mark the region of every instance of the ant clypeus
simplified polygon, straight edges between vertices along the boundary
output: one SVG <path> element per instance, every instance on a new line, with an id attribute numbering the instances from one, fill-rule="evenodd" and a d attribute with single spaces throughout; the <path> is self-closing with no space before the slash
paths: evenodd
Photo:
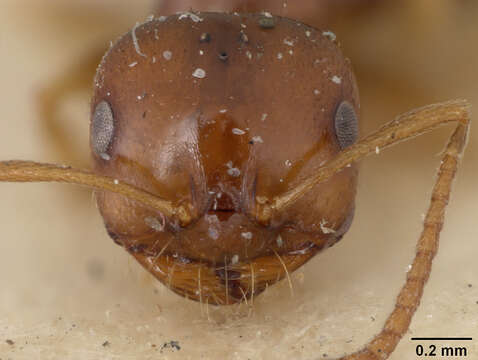
<path id="1" fill-rule="evenodd" d="M 405 331 L 420 299 L 436 249 L 444 212 L 458 160 L 465 145 L 469 119 L 467 102 L 456 101 L 429 106 L 403 115 L 371 135 L 356 142 L 358 102 L 354 81 L 348 65 L 337 50 L 330 35 L 268 14 L 246 15 L 199 13 L 189 12 L 165 18 L 156 18 L 136 27 L 110 50 L 99 70 L 92 108 L 92 146 L 96 174 L 65 167 L 26 162 L 2 162 L 0 169 L 0 178 L 4 181 L 60 181 L 80 184 L 107 191 L 98 193 L 101 210 L 111 236 L 151 272 L 176 292 L 203 302 L 223 304 L 252 299 L 270 283 L 286 276 L 321 249 L 339 240 L 348 227 L 353 211 L 356 175 L 355 162 L 386 147 L 449 122 L 459 122 L 445 152 L 413 266 L 384 332 L 362 351 L 342 359 L 383 359 L 391 353 Z M 172 31 L 182 36 L 192 54 L 204 56 L 204 65 L 193 65 L 190 76 L 181 77 L 181 84 L 163 89 L 157 84 L 169 83 L 169 78 L 151 83 L 151 71 L 157 62 L 174 63 L 174 56 L 185 48 L 184 43 L 167 42 Z M 272 57 L 282 61 L 290 50 L 289 69 L 298 70 L 291 82 L 261 89 L 250 88 L 252 95 L 244 107 L 243 90 L 262 71 L 253 67 L 249 69 L 255 77 L 241 71 L 255 63 L 272 67 L 270 78 L 277 79 L 284 69 L 272 64 Z M 176 102 L 174 109 L 186 125 L 169 133 L 169 127 L 158 132 L 150 118 L 172 118 L 162 113 L 161 100 L 156 101 L 155 96 Z M 226 233 L 225 245 L 196 245 L 191 236 L 180 235 L 189 231 L 200 238 L 204 234 L 215 241 Z M 300 77 L 308 76 L 315 65 L 318 69 L 316 76 L 318 84 L 311 89 L 300 88 Z M 184 55 L 176 61 L 178 67 L 166 74 L 178 75 L 197 59 Z M 263 103 L 280 103 L 272 124 L 272 111 L 259 110 L 253 100 L 262 97 Z M 162 154 L 161 146 L 168 147 L 161 159 L 169 165 L 164 169 L 150 169 L 155 153 Z M 320 146 L 306 141 L 315 121 L 322 121 L 315 130 L 322 135 Z M 268 246 L 249 244 L 249 253 L 243 249 L 245 241 L 256 237 L 274 239 Z M 309 117 L 319 94 L 328 94 L 317 108 L 323 115 Z M 308 103 L 295 108 L 292 99 L 297 92 Z M 330 61 L 327 65 L 316 62 L 319 50 Z M 290 129 L 288 119 L 298 113 L 300 120 Z M 232 217 L 242 215 L 230 229 L 224 226 Z M 158 34 L 167 34 L 160 48 L 155 46 Z M 136 129 L 131 125 L 131 118 L 144 122 Z M 280 156 L 295 151 L 300 155 L 288 159 Z M 224 88 L 225 74 L 235 79 Z M 171 136 L 155 144 L 151 141 L 162 135 Z M 186 93 L 187 106 L 177 99 Z M 174 248 L 174 237 L 181 238 L 182 243 Z M 201 224 L 202 220 L 215 223 L 217 227 Z M 263 144 L 267 146 L 266 156 L 259 151 Z M 218 103 L 223 93 L 233 94 Z M 299 51 L 306 46 L 311 47 L 306 54 Z M 310 148 L 304 155 L 297 149 Z M 328 196 L 323 206 L 319 197 Z M 241 228 L 237 239 L 232 235 Z M 272 56 L 267 58 L 268 45 Z M 188 154 L 195 160 L 189 163 Z"/>

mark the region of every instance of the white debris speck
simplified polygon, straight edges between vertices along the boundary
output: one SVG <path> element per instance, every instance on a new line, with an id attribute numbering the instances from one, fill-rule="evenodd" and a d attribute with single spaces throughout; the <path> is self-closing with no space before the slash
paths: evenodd
<path id="1" fill-rule="evenodd" d="M 431 318 L 434 316 L 432 314 L 428 314 L 427 317 L 427 318 Z"/>
<path id="2" fill-rule="evenodd" d="M 137 100 L 142 100 L 144 97 L 142 95 L 138 95 L 137 98 Z"/>
<path id="3" fill-rule="evenodd" d="M 172 59 L 172 52 L 168 50 L 164 51 L 162 55 L 164 56 L 162 57 L 168 61 Z"/>
<path id="4" fill-rule="evenodd" d="M 321 92 L 317 89 L 314 89 L 314 93 L 315 95 L 319 95 L 320 93 Z"/>
<path id="5" fill-rule="evenodd" d="M 213 224 L 217 224 L 219 223 L 219 219 L 218 219 L 217 215 L 205 215 L 205 220 L 210 224 L 215 225 Z"/>
<path id="6" fill-rule="evenodd" d="M 261 136 L 254 136 L 252 139 L 252 141 L 254 144 L 257 143 L 263 143 L 263 140 Z"/>
<path id="7" fill-rule="evenodd" d="M 118 179 L 114 179 L 114 181 L 113 181 L 115 185 L 118 185 L 119 184 L 119 180 Z"/>
<path id="8" fill-rule="evenodd" d="M 159 34 L 158 29 L 155 28 L 154 31 L 154 38 L 157 40 L 159 40 Z"/>
<path id="9" fill-rule="evenodd" d="M 111 160 L 110 154 L 109 156 L 107 153 L 100 153 L 99 155 L 103 160 L 107 161 Z"/>
<path id="10" fill-rule="evenodd" d="M 247 43 L 249 42 L 249 38 L 246 33 L 242 30 L 241 31 L 241 40 L 243 43 Z"/>
<path id="11" fill-rule="evenodd" d="M 160 222 L 156 217 L 146 217 L 144 220 L 145 224 L 147 225 L 154 230 L 158 232 L 163 232 L 165 228 L 165 219 L 166 218 L 162 217 Z"/>
<path id="12" fill-rule="evenodd" d="M 152 62 L 153 64 L 156 63 L 156 58 L 154 55 L 152 58 Z"/>
<path id="13" fill-rule="evenodd" d="M 283 183 L 284 180 L 281 178 L 279 180 L 280 183 Z"/>
<path id="14" fill-rule="evenodd" d="M 160 16 L 158 19 L 159 22 L 164 22 L 167 18 L 167 16 Z"/>
<path id="15" fill-rule="evenodd" d="M 130 68 L 135 67 L 138 63 L 139 62 L 134 62 L 128 65 Z"/>
<path id="16" fill-rule="evenodd" d="M 136 23 L 132 30 L 131 34 L 132 36 L 133 44 L 138 55 L 143 56 L 141 57 L 145 57 L 147 56 L 143 53 L 141 51 L 136 34 L 136 31 L 137 27 L 141 24 L 137 23 Z"/>
<path id="17" fill-rule="evenodd" d="M 227 170 L 228 175 L 232 176 L 233 177 L 239 177 L 241 173 L 239 169 L 234 167 L 235 168 L 231 168 Z"/>
<path id="18" fill-rule="evenodd" d="M 231 264 L 233 264 L 233 265 L 238 263 L 239 259 L 239 257 L 236 253 L 231 259 Z"/>
<path id="19" fill-rule="evenodd" d="M 149 22 L 154 20 L 154 14 L 150 14 L 150 15 L 146 17 L 146 22 Z"/>
<path id="20" fill-rule="evenodd" d="M 380 148 L 377 146 L 375 149 L 375 153 L 378 154 L 380 153 Z"/>
<path id="21" fill-rule="evenodd" d="M 245 133 L 246 132 L 238 128 L 233 128 L 232 131 L 233 134 L 238 135 L 244 135 Z"/>
<path id="22" fill-rule="evenodd" d="M 300 255 L 298 254 L 302 255 L 306 254 L 310 251 L 310 247 L 302 249 L 289 252 L 289 255 Z"/>
<path id="23" fill-rule="evenodd" d="M 202 68 L 198 68 L 193 72 L 192 76 L 198 78 L 200 78 L 201 79 L 206 77 L 206 73 L 205 70 L 201 69 Z"/>
<path id="24" fill-rule="evenodd" d="M 107 94 L 107 96 L 111 96 L 111 92 L 107 92 L 106 96 Z"/>
<path id="25" fill-rule="evenodd" d="M 281 60 L 283 57 L 283 55 L 280 51 L 277 55 L 277 59 Z"/>
<path id="26" fill-rule="evenodd" d="M 272 18 L 273 17 L 271 13 L 269 12 L 263 12 L 263 15 L 268 18 Z"/>
<path id="27" fill-rule="evenodd" d="M 305 33 L 307 37 L 310 37 L 311 35 L 311 31 L 307 30 L 306 29 Z"/>
<path id="28" fill-rule="evenodd" d="M 331 80 L 333 80 L 331 81 L 337 84 L 341 84 L 342 79 L 340 79 L 342 78 L 336 75 L 334 75 Z"/>
<path id="29" fill-rule="evenodd" d="M 407 267 L 406 273 L 407 272 L 409 272 L 411 270 L 412 266 L 410 263 Z"/>
<path id="30" fill-rule="evenodd" d="M 279 247 L 282 247 L 283 245 L 283 240 L 280 234 L 279 234 L 276 239 L 276 242 Z"/>
<path id="31" fill-rule="evenodd" d="M 223 113 L 222 114 L 227 112 L 229 110 L 225 109 L 221 109 L 220 111 L 219 109 L 219 113 Z"/>
<path id="32" fill-rule="evenodd" d="M 176 13 L 179 15 L 178 20 L 180 20 L 189 18 L 194 22 L 202 22 L 203 20 L 203 18 L 201 18 L 197 15 L 191 12 L 183 12 L 181 13 Z"/>
<path id="33" fill-rule="evenodd" d="M 283 43 L 289 46 L 294 46 L 295 44 L 293 40 L 289 38 L 285 38 L 283 41 Z"/>
<path id="34" fill-rule="evenodd" d="M 288 53 L 291 55 L 293 55 L 293 50 L 289 50 Z"/>
<path id="35" fill-rule="evenodd" d="M 241 173 L 241 172 L 238 168 L 234 167 L 232 161 L 230 161 L 225 165 L 228 167 L 227 174 L 233 177 L 239 177 Z"/>
<path id="36" fill-rule="evenodd" d="M 290 160 L 286 160 L 285 163 L 285 164 L 287 167 L 291 167 L 292 166 L 292 162 Z"/>
<path id="37" fill-rule="evenodd" d="M 241 236 L 244 238 L 248 240 L 252 239 L 253 235 L 251 232 L 243 232 L 242 231 Z"/>
<path id="38" fill-rule="evenodd" d="M 252 53 L 250 51 L 246 51 L 246 55 L 249 60 L 253 59 L 252 58 Z"/>
<path id="39" fill-rule="evenodd" d="M 332 41 L 335 41 L 336 40 L 336 36 L 333 32 L 329 31 L 325 31 L 321 33 L 323 34 L 322 35 L 328 38 Z"/>
<path id="40" fill-rule="evenodd" d="M 217 240 L 219 237 L 219 233 L 217 229 L 213 227 L 209 227 L 208 230 L 208 236 L 214 240 Z"/>
<path id="41" fill-rule="evenodd" d="M 324 219 L 322 219 L 320 223 L 320 227 L 323 233 L 326 234 L 334 233 L 337 232 L 333 229 L 326 226 L 328 222 Z"/>
<path id="42" fill-rule="evenodd" d="M 204 51 L 203 50 L 199 50 L 199 53 L 201 56 L 204 55 Z"/>
<path id="43" fill-rule="evenodd" d="M 247 25 L 242 23 L 241 24 L 241 28 L 243 28 L 243 29 L 247 28 Z"/>
<path id="44" fill-rule="evenodd" d="M 267 113 L 263 113 L 261 117 L 261 121 L 265 121 L 267 119 L 268 115 Z"/>

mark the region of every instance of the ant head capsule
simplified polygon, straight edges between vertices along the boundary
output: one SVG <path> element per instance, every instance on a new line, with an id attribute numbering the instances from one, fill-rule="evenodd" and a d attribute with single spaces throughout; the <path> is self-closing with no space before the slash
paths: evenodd
<path id="1" fill-rule="evenodd" d="M 229 304 L 256 295 L 266 287 L 300 266 L 318 252 L 340 240 L 349 227 L 353 216 L 357 171 L 354 164 L 317 186 L 286 209 L 275 214 L 268 225 L 256 221 L 252 210 L 257 203 L 267 202 L 299 185 L 319 167 L 357 139 L 359 99 L 355 80 L 348 62 L 343 56 L 330 34 L 289 19 L 259 14 L 184 13 L 146 22 L 122 37 L 106 54 L 97 72 L 95 92 L 92 103 L 91 142 L 95 171 L 131 184 L 178 205 L 187 204 L 194 215 L 193 220 L 186 225 L 117 194 L 97 191 L 97 201 L 109 235 L 160 280 L 183 296 L 215 304 Z"/>

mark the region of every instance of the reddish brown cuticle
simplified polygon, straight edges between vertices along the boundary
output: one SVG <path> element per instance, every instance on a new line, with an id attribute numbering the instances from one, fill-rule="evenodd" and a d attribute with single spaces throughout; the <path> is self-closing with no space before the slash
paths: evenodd
<path id="1" fill-rule="evenodd" d="M 258 294 L 269 285 L 286 276 L 284 264 L 291 273 L 321 250 L 337 242 L 349 227 L 353 213 L 357 176 L 355 165 L 335 175 L 282 211 L 272 212 L 264 225 L 255 217 L 257 204 L 264 198 L 269 203 L 274 197 L 293 188 L 341 150 L 335 133 L 334 118 L 339 104 L 346 100 L 358 112 L 358 92 L 350 66 L 334 42 L 320 31 L 286 18 L 249 14 L 199 13 L 196 18 L 173 15 L 164 20 L 149 21 L 124 36 L 111 48 L 98 69 L 91 113 L 100 102 L 107 101 L 114 115 L 114 136 L 108 148 L 108 162 L 93 153 L 95 171 L 133 185 L 182 206 L 184 211 L 173 220 L 119 195 L 107 192 L 97 192 L 97 201 L 109 234 L 161 281 L 183 296 L 216 304 L 234 303 Z"/>

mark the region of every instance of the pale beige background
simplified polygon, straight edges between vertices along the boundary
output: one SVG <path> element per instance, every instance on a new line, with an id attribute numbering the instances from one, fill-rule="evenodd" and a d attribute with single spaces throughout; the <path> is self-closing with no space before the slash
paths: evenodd
<path id="1" fill-rule="evenodd" d="M 252 315 L 244 308 L 209 308 L 209 319 L 199 305 L 172 294 L 154 281 L 121 249 L 107 237 L 89 191 L 56 184 L 0 184 L 0 359 L 312 359 L 354 351 L 380 329 L 394 302 L 412 257 L 442 147 L 451 129 L 446 128 L 386 151 L 364 162 L 361 171 L 356 219 L 350 232 L 338 245 L 318 256 L 293 276 L 295 296 L 291 297 L 287 283 L 283 282 L 257 298 Z M 364 133 L 402 112 L 417 106 L 458 97 L 467 98 L 478 107 L 478 44 L 478 5 L 476 1 L 423 1 L 413 0 L 367 14 L 347 24 L 338 23 L 334 28 L 356 67 L 361 92 Z M 149 1 L 136 2 L 134 8 L 125 1 L 0 0 L 0 158 L 45 161 L 66 161 L 61 155 L 54 153 L 40 124 L 35 106 L 35 93 L 99 44 L 106 44 L 149 13 Z M 420 307 L 407 334 L 391 359 L 416 359 L 411 336 L 474 336 L 476 341 L 458 344 L 468 346 L 469 359 L 478 359 L 478 233 L 477 224 L 478 132 L 473 124 L 471 139 L 455 185 L 437 258 Z M 76 94 L 64 105 L 65 119 L 87 154 L 88 94 Z M 163 344 L 172 340 L 179 341 L 182 350 L 160 349 Z M 7 338 L 15 342 L 13 346 L 6 343 Z"/>

